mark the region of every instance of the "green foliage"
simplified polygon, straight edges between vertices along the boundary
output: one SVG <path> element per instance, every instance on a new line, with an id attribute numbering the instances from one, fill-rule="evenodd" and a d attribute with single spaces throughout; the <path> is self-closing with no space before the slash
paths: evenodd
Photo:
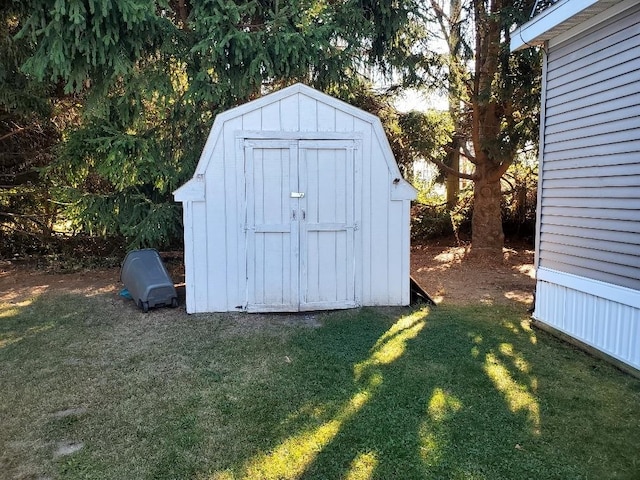
<path id="1" fill-rule="evenodd" d="M 360 91 L 364 82 L 357 72 L 374 65 L 383 70 L 399 69 L 409 77 L 413 68 L 408 32 L 414 1 L 401 0 L 332 2 L 304 0 L 204 0 L 200 2 L 137 0 L 79 0 L 65 1 L 29 0 L 19 21 L 22 28 L 18 37 L 34 46 L 33 52 L 24 63 L 23 70 L 37 79 L 54 81 L 68 93 L 74 92 L 82 108 L 77 126 L 66 130 L 55 161 L 44 172 L 64 210 L 60 219 L 69 222 L 75 230 L 98 235 L 126 236 L 131 246 L 162 246 L 176 241 L 180 236 L 180 212 L 170 193 L 191 176 L 216 113 L 298 80 L 344 97 L 351 88 Z"/>
<path id="2" fill-rule="evenodd" d="M 423 112 L 413 111 L 400 115 L 399 122 L 407 142 L 411 159 L 422 159 L 444 163 L 448 156 L 447 150 L 452 140 L 455 130 L 452 119 L 448 112 L 444 112 L 433 110 Z M 442 173 L 438 180 L 442 181 Z"/>
<path id="3" fill-rule="evenodd" d="M 499 72 L 492 92 L 493 100 L 497 106 L 501 119 L 500 131 L 494 143 L 486 147 L 496 159 L 502 158 L 509 159 L 509 164 L 514 163 L 517 159 L 518 154 L 537 144 L 539 133 L 539 121 L 540 95 L 542 83 L 542 56 L 539 50 L 532 48 L 513 53 L 509 49 L 509 41 L 505 41 L 501 46 L 499 57 Z M 507 29 L 513 27 L 507 14 L 507 25 L 503 28 Z"/>
<path id="4" fill-rule="evenodd" d="M 441 191 L 439 191 L 439 185 L 434 178 L 430 179 L 414 178 L 412 185 L 416 188 L 418 192 L 416 200 L 417 204 L 433 205 L 443 203 L 443 196 Z"/>
<path id="5" fill-rule="evenodd" d="M 467 182 L 467 185 L 460 191 L 458 199 L 453 209 L 450 210 L 450 215 L 452 226 L 454 233 L 459 241 L 462 234 L 471 234 L 471 227 L 474 204 L 474 193 L 473 184 Z"/>
<path id="6" fill-rule="evenodd" d="M 516 25 L 528 20 L 527 9 L 523 3 L 515 0 L 504 0 L 493 5 L 481 15 L 484 23 L 495 24 L 495 28 L 491 33 L 491 38 L 500 38 L 500 43 L 496 49 L 486 46 L 484 51 L 476 52 L 476 58 L 480 55 L 493 55 L 491 61 L 494 65 L 493 78 L 484 78 L 482 70 L 473 73 L 473 78 L 478 78 L 481 86 L 474 93 L 473 101 L 484 113 L 480 116 L 478 125 L 482 145 L 474 145 L 476 151 L 481 150 L 486 153 L 492 167 L 504 173 L 515 160 L 519 153 L 537 142 L 539 131 L 539 116 L 542 63 L 541 50 L 532 48 L 517 52 L 510 53 L 510 32 Z M 486 0 L 473 0 L 477 4 L 487 4 Z"/>
<path id="7" fill-rule="evenodd" d="M 460 192 L 457 202 L 452 209 L 447 206 L 444 197 L 431 196 L 427 202 L 415 205 L 412 209 L 411 236 L 414 242 L 419 243 L 445 236 L 454 235 L 459 242 L 468 237 L 471 232 L 471 220 L 473 209 L 473 190 L 470 184 Z"/>
<path id="8" fill-rule="evenodd" d="M 380 116 L 404 175 L 410 178 L 415 158 L 434 159 L 446 164 L 451 150 L 469 137 L 471 109 L 465 107 L 472 99 L 473 73 L 465 69 L 473 55 L 469 17 L 477 1 L 451 1 L 460 11 L 450 17 L 449 55 L 437 55 L 424 46 L 438 20 L 431 9 L 414 0 L 301 0 L 121 0 L 28 0 L 7 2 L 0 7 L 0 85 L 0 151 L 3 179 L 12 174 L 11 188 L 0 189 L 0 204 L 7 213 L 0 219 L 4 245 L 17 229 L 38 243 L 58 229 L 94 235 L 125 237 L 130 246 L 162 246 L 179 242 L 181 213 L 170 192 L 190 178 L 214 118 L 219 112 L 296 81 L 302 81 Z M 511 154 L 535 137 L 539 57 L 533 50 L 509 56 L 507 31 L 522 14 L 514 2 L 505 2 L 499 14 L 505 41 L 499 50 L 498 68 L 489 97 L 498 107 L 501 132 L 481 146 L 495 158 Z M 438 85 L 458 106 L 446 114 L 398 114 L 391 105 L 392 95 L 407 84 Z M 397 85 L 386 94 L 375 93 L 361 73 L 374 71 L 392 75 Z"/>
<path id="9" fill-rule="evenodd" d="M 535 237 L 536 215 L 538 173 L 537 150 L 529 152 L 528 157 L 524 156 L 514 163 L 502 178 L 503 190 L 502 216 L 505 233 L 532 241 Z"/>
<path id="10" fill-rule="evenodd" d="M 0 7 L 0 256 L 12 255 L 16 252 L 39 250 L 50 235 L 55 207 L 50 201 L 48 184 L 39 181 L 37 170 L 51 160 L 51 147 L 59 138 L 58 128 L 52 120 L 54 91 L 49 84 L 38 81 L 22 72 L 20 67 L 34 49 L 28 41 L 14 38 L 20 26 L 19 20 L 24 12 L 19 3 L 5 2 Z"/>
<path id="11" fill-rule="evenodd" d="M 47 78 L 53 82 L 64 81 L 65 92 L 82 91 L 87 82 L 109 83 L 129 74 L 146 54 L 153 52 L 163 43 L 163 37 L 171 28 L 171 23 L 160 14 L 162 8 L 168 8 L 167 2 L 151 0 L 125 0 L 114 2 L 107 0 L 57 0 L 53 3 L 39 0 L 25 1 L 30 14 L 25 19 L 19 37 L 29 39 L 36 47 L 34 54 L 25 64 L 25 69 L 41 80 Z"/>
<path id="12" fill-rule="evenodd" d="M 510 53 L 510 32 L 516 24 L 524 22 L 533 2 L 514 0 L 432 0 L 424 9 L 423 18 L 427 24 L 438 28 L 424 28 L 429 33 L 420 44 L 426 56 L 432 56 L 433 42 L 438 40 L 446 45 L 446 50 L 435 64 L 437 68 L 428 69 L 425 84 L 448 94 L 449 112 L 454 128 L 447 150 L 450 155 L 446 160 L 434 159 L 449 176 L 453 175 L 472 180 L 479 189 L 486 187 L 496 195 L 483 195 L 477 205 L 474 226 L 474 243 L 481 249 L 501 250 L 503 241 L 499 203 L 502 199 L 498 193 L 501 179 L 516 160 L 518 154 L 536 144 L 538 137 L 538 120 L 541 79 L 541 53 L 535 49 L 514 53 Z M 447 181 L 449 193 L 447 202 L 451 207 L 455 202 L 457 181 Z M 472 172 L 462 171 L 460 157 L 467 157 L 473 165 Z"/>
<path id="13" fill-rule="evenodd" d="M 447 236 L 454 233 L 451 219 L 451 215 L 443 202 L 439 204 L 420 204 L 413 206 L 411 214 L 411 235 L 412 243 L 417 244 L 436 238 Z"/>

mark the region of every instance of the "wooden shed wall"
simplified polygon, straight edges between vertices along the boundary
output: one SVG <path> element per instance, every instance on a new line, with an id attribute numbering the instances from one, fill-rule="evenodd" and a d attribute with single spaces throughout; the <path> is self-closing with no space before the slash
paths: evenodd
<path id="1" fill-rule="evenodd" d="M 408 201 L 391 201 L 392 176 L 398 173 L 391 171 L 385 157 L 386 138 L 380 138 L 374 124 L 302 93 L 298 93 L 249 111 L 223 123 L 220 135 L 210 140 L 204 150 L 210 158 L 206 171 L 202 173 L 206 186 L 205 201 L 192 203 L 193 227 L 193 249 L 191 270 L 187 265 L 189 304 L 194 306 L 193 311 L 224 311 L 233 310 L 246 305 L 246 252 L 244 222 L 245 205 L 239 201 L 243 196 L 244 178 L 241 139 L 251 137 L 270 138 L 321 138 L 321 131 L 338 137 L 357 138 L 359 146 L 356 155 L 356 175 L 361 191 L 355 193 L 359 198 L 359 229 L 356 236 L 356 300 L 363 305 L 399 305 L 408 303 L 409 259 L 409 214 Z"/>

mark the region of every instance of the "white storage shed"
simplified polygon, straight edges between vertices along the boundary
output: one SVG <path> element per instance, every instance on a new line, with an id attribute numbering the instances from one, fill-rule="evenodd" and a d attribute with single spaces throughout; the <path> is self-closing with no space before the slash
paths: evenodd
<path id="1" fill-rule="evenodd" d="M 192 180 L 174 192 L 175 199 L 183 204 L 184 218 L 186 305 L 187 313 L 237 311 L 263 312 L 333 309 L 372 305 L 408 305 L 410 295 L 410 203 L 416 196 L 416 190 L 402 178 L 379 118 L 302 84 L 296 84 L 217 115 Z"/>
<path id="2" fill-rule="evenodd" d="M 640 368 L 640 0 L 563 0 L 553 4 L 512 33 L 512 51 L 538 44 L 545 51 L 540 143 L 540 165 L 536 254 L 537 282 L 534 319 L 541 326 L 571 337 L 579 343 L 600 351 L 624 368 L 638 374 Z"/>

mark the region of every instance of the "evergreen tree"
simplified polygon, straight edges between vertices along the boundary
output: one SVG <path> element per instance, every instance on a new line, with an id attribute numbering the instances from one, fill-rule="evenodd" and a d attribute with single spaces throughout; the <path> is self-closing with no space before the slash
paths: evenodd
<path id="1" fill-rule="evenodd" d="M 122 235 L 129 239 L 131 246 L 166 244 L 180 237 L 180 211 L 170 193 L 191 176 L 215 114 L 286 84 L 301 81 L 349 100 L 352 88 L 363 83 L 358 73 L 372 66 L 382 71 L 401 70 L 406 79 L 416 78 L 410 30 L 413 3 L 409 0 L 349 0 L 344 2 L 281 0 L 203 0 L 198 2 L 137 0 L 73 0 L 61 1 L 31 0 L 26 4 L 30 15 L 23 19 L 20 36 L 37 47 L 24 65 L 24 71 L 38 79 L 62 84 L 65 91 L 82 97 L 82 117 L 78 127 L 68 131 L 48 174 L 77 228 L 101 235 Z"/>
<path id="2" fill-rule="evenodd" d="M 435 81 L 443 84 L 449 99 L 449 110 L 456 129 L 449 146 L 449 161 L 434 160 L 450 179 L 457 177 L 472 180 L 474 185 L 474 205 L 472 217 L 472 250 L 478 253 L 487 253 L 492 257 L 503 248 L 504 240 L 501 213 L 501 179 L 525 146 L 537 143 L 541 56 L 533 49 L 511 55 L 509 48 L 510 39 L 509 32 L 518 23 L 522 23 L 530 10 L 530 1 L 508 0 L 431 0 L 425 16 L 439 25 L 448 49 L 441 62 L 443 69 L 435 71 Z M 455 159 L 462 154 L 474 166 L 473 173 L 462 173 Z M 465 30 L 460 27 L 465 22 L 472 27 Z"/>
<path id="3" fill-rule="evenodd" d="M 22 64 L 33 50 L 33 46 L 27 39 L 18 40 L 14 38 L 20 27 L 20 20 L 25 13 L 20 4 L 8 2 L 0 5 L 0 220 L 0 254 L 9 254 L 41 247 L 50 235 L 55 206 L 50 200 L 47 186 L 39 181 L 37 169 L 47 164 L 52 158 L 51 148 L 58 140 L 60 132 L 52 120 L 54 101 L 56 94 L 54 87 L 44 82 L 40 82 L 20 71 Z"/>

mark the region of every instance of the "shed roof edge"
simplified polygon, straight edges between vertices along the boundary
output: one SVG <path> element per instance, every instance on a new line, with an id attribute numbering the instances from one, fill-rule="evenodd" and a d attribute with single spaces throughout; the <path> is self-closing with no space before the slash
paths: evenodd
<path id="1" fill-rule="evenodd" d="M 369 122 L 379 121 L 378 117 L 348 103 L 317 90 L 302 83 L 297 83 L 232 108 L 221 113 L 216 116 L 216 122 L 219 117 L 221 122 L 227 121 L 231 119 L 245 114 L 257 108 L 261 108 L 295 94 L 303 94 L 321 102 L 331 104 L 342 110 Z"/>

